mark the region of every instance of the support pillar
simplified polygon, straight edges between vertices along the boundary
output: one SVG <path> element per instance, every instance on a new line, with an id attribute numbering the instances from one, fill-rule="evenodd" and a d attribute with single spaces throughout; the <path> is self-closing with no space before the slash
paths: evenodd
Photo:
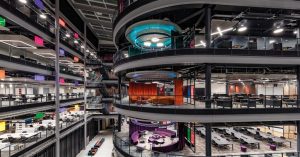
<path id="1" fill-rule="evenodd" d="M 300 66 L 297 66 L 296 69 L 297 84 L 297 107 L 299 107 L 299 106 L 300 101 L 299 103 L 300 96 Z"/>
<path id="2" fill-rule="evenodd" d="M 121 92 L 122 88 L 122 82 L 120 74 L 118 77 L 118 93 L 119 91 L 118 95 L 119 103 L 122 104 L 121 99 L 122 101 L 122 90 Z"/>
<path id="3" fill-rule="evenodd" d="M 228 79 L 226 82 L 226 94 L 229 95 L 229 89 L 230 87 Z"/>
<path id="4" fill-rule="evenodd" d="M 210 48 L 211 46 L 211 8 L 207 7 L 205 9 L 205 36 L 206 44 L 206 48 Z"/>
<path id="5" fill-rule="evenodd" d="M 55 62 L 55 100 L 55 123 L 57 127 L 55 129 L 55 137 L 56 141 L 55 146 L 55 155 L 56 157 L 60 157 L 60 142 L 59 119 L 60 119 L 59 114 L 60 103 L 59 96 L 59 90 L 60 86 L 59 81 L 60 70 L 59 63 L 59 50 L 60 40 L 59 33 L 60 35 L 59 16 L 60 12 L 59 7 L 59 0 L 55 0 L 55 49 L 56 53 Z"/>
<path id="6" fill-rule="evenodd" d="M 205 152 L 207 157 L 208 157 L 212 156 L 211 143 L 211 124 L 205 124 L 205 146 L 206 152 Z"/>
<path id="7" fill-rule="evenodd" d="M 86 56 L 87 45 L 86 28 L 87 26 L 85 21 L 84 23 L 84 149 L 85 149 L 88 143 L 87 138 L 87 110 L 86 112 L 87 104 L 87 88 L 86 90 L 87 82 L 87 78 L 86 74 L 87 74 L 86 66 L 86 62 L 87 54 Z"/>
<path id="8" fill-rule="evenodd" d="M 296 123 L 297 127 L 296 125 L 297 131 L 297 152 L 300 152 L 300 121 L 297 121 Z"/>
<path id="9" fill-rule="evenodd" d="M 122 120 L 121 114 L 119 114 L 118 117 L 118 121 L 117 126 L 118 132 L 121 132 L 121 128 Z"/>
<path id="10" fill-rule="evenodd" d="M 205 105 L 206 103 L 206 108 L 211 108 L 211 65 L 209 64 L 206 65 L 205 78 L 205 93 L 206 99 L 205 103 L 206 101 Z"/>

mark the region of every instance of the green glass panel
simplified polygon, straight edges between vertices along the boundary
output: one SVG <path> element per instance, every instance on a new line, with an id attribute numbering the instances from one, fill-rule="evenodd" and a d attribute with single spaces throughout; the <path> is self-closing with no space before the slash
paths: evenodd
<path id="1" fill-rule="evenodd" d="M 44 117 L 45 115 L 45 113 L 41 112 L 37 113 L 36 112 L 35 119 L 40 119 Z"/>
<path id="2" fill-rule="evenodd" d="M 188 126 L 187 128 L 187 139 L 190 143 L 191 139 L 191 130 Z"/>
<path id="3" fill-rule="evenodd" d="M 5 27 L 6 25 L 6 20 L 2 17 L 0 15 L 0 26 L 1 26 Z"/>

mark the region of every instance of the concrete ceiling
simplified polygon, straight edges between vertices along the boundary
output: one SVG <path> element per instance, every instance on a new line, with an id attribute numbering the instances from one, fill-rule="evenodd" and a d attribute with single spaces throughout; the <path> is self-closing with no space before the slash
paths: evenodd
<path id="1" fill-rule="evenodd" d="M 71 0 L 75 9 L 81 14 L 84 19 L 92 29 L 92 30 L 99 40 L 99 43 L 100 49 L 102 45 L 113 45 L 112 40 L 112 24 L 114 19 L 117 15 L 117 0 Z"/>

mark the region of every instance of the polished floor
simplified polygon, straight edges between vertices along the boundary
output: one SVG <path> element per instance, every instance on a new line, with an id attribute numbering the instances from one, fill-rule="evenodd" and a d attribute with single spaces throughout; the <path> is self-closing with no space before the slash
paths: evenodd
<path id="1" fill-rule="evenodd" d="M 112 130 L 104 130 L 106 131 L 102 131 L 90 141 L 85 150 L 83 150 L 75 157 L 91 157 L 89 156 L 88 155 L 88 151 L 93 147 L 96 142 L 102 138 L 105 138 L 105 140 L 101 147 L 99 148 L 97 152 L 93 157 L 113 157 L 113 148 L 114 148 L 112 139 L 113 137 L 113 135 Z"/>

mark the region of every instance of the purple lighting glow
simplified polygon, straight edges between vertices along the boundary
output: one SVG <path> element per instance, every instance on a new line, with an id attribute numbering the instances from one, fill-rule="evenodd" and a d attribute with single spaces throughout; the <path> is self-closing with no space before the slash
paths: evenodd
<path id="1" fill-rule="evenodd" d="M 42 1 L 40 0 L 34 0 L 35 5 L 40 9 L 43 10 L 45 9 L 45 7 Z"/>
<path id="2" fill-rule="evenodd" d="M 45 76 L 41 75 L 35 75 L 35 76 L 34 80 L 39 81 L 44 81 L 45 80 Z"/>
<path id="3" fill-rule="evenodd" d="M 59 56 L 65 56 L 65 52 L 63 48 L 62 50 L 60 47 L 59 52 Z"/>

